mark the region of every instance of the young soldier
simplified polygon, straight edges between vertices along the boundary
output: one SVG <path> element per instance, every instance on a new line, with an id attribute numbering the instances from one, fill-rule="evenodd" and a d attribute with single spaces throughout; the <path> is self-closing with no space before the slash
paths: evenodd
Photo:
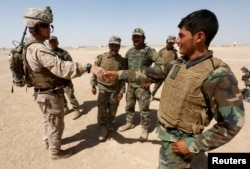
<path id="1" fill-rule="evenodd" d="M 208 10 L 202 9 L 191 13 L 182 19 L 178 25 L 179 29 L 179 37 L 175 40 L 179 47 L 179 51 L 183 56 L 178 59 L 173 64 L 162 69 L 154 70 L 127 71 L 113 72 L 107 72 L 106 75 L 110 77 L 116 78 L 118 74 L 120 79 L 128 80 L 134 82 L 147 82 L 166 77 L 162 91 L 159 109 L 157 114 L 159 123 L 158 129 L 159 137 L 162 141 L 162 146 L 160 150 L 159 169 L 166 169 L 189 168 L 192 160 L 197 154 L 217 148 L 227 143 L 236 136 L 244 124 L 245 114 L 241 93 L 239 89 L 237 80 L 229 66 L 219 59 L 213 56 L 213 51 L 209 50 L 209 45 L 216 34 L 219 26 L 217 18 L 215 14 Z M 203 131 L 213 118 L 217 122 L 209 129 Z"/>
<path id="2" fill-rule="evenodd" d="M 108 135 L 108 132 L 110 132 L 114 131 L 114 127 L 113 125 L 119 103 L 123 96 L 123 93 L 125 93 L 125 83 L 121 81 L 116 80 L 116 81 L 103 82 L 98 79 L 96 75 L 93 74 L 92 79 L 91 77 L 92 92 L 95 96 L 96 92 L 96 87 L 97 85 L 99 90 L 97 102 L 98 106 L 98 114 L 97 119 L 98 123 L 101 128 L 101 133 L 99 137 L 99 141 L 105 141 Z M 119 53 L 120 46 L 121 40 L 120 38 L 116 36 L 112 36 L 109 41 L 109 52 L 100 55 L 96 57 L 95 65 L 102 67 L 105 70 L 113 70 L 115 71 L 124 69 L 124 59 Z"/>
<path id="3" fill-rule="evenodd" d="M 140 111 L 142 131 L 139 140 L 143 142 L 147 140 L 148 136 L 148 131 L 150 124 L 150 112 L 149 108 L 150 104 L 150 98 L 151 94 L 150 89 L 150 83 L 139 85 L 135 83 L 130 83 L 129 81 L 126 93 L 126 122 L 127 123 L 117 129 L 121 132 L 131 129 L 135 127 L 134 123 L 135 107 L 136 101 L 138 101 Z M 140 28 L 134 28 L 132 35 L 132 39 L 134 47 L 130 48 L 125 55 L 126 62 L 128 70 L 133 70 L 141 68 L 149 67 L 157 60 L 158 56 L 157 52 L 152 48 L 146 45 L 145 40 L 145 35 L 144 31 Z"/>

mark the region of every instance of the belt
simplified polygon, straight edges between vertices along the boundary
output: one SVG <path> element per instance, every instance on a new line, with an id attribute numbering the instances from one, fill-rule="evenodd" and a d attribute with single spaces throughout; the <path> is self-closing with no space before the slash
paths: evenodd
<path id="1" fill-rule="evenodd" d="M 60 88 L 34 88 L 34 91 L 38 93 L 43 93 L 48 92 L 57 93 L 57 90 Z"/>

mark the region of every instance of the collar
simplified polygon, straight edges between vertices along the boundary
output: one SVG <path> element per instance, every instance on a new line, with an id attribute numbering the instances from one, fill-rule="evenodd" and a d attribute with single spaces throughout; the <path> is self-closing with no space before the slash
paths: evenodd
<path id="1" fill-rule="evenodd" d="M 113 56 L 112 57 L 109 51 L 108 53 L 108 57 L 106 58 L 115 58 L 116 59 L 118 57 L 119 53 L 117 55 Z"/>
<path id="2" fill-rule="evenodd" d="M 187 60 L 187 56 L 186 55 L 182 56 L 182 59 L 186 60 L 186 68 L 188 68 L 197 64 L 209 58 L 213 57 L 213 52 L 214 51 L 210 50 L 205 54 L 200 56 L 195 59 L 188 61 Z"/>

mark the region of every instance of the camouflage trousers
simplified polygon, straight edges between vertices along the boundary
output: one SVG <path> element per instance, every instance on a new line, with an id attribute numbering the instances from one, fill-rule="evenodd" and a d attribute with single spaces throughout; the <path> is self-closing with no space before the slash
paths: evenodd
<path id="1" fill-rule="evenodd" d="M 141 120 L 140 124 L 141 124 L 143 128 L 148 129 L 150 124 L 150 113 L 149 109 L 150 103 L 150 99 L 151 93 L 149 87 L 148 89 L 144 89 L 139 87 L 138 88 L 132 87 L 128 85 L 128 86 L 126 94 L 126 108 L 125 108 L 127 116 L 126 117 L 127 122 L 129 122 L 133 123 L 134 119 L 135 111 L 136 100 L 138 101 Z"/>
<path id="2" fill-rule="evenodd" d="M 73 108 L 77 108 L 79 107 L 79 103 L 76 98 L 74 94 L 74 89 L 73 84 L 71 81 L 68 86 L 64 87 L 64 91 L 68 98 Z M 64 104 L 66 107 L 67 103 L 67 100 L 65 96 L 64 97 Z"/>
<path id="3" fill-rule="evenodd" d="M 179 169 L 190 168 L 191 163 L 193 156 L 193 155 L 191 152 L 189 155 L 183 156 L 175 154 L 172 150 L 172 144 L 173 142 L 166 141 L 162 141 L 162 145 L 160 149 L 159 160 L 159 165 L 158 169 Z"/>
<path id="4" fill-rule="evenodd" d="M 97 120 L 99 125 L 110 124 L 114 121 L 117 111 L 117 109 L 119 105 L 119 101 L 117 98 L 117 92 L 110 92 L 102 90 L 99 90 L 97 102 L 98 108 L 98 113 Z"/>
<path id="5" fill-rule="evenodd" d="M 158 137 L 162 140 L 162 145 L 160 149 L 159 158 L 159 165 L 158 169 L 181 169 L 185 168 L 200 169 L 207 169 L 208 160 L 207 157 L 203 151 L 201 151 L 198 153 L 191 153 L 185 156 L 183 155 L 179 155 L 175 154 L 172 150 L 172 144 L 181 138 L 186 138 L 193 137 L 189 135 L 191 134 L 187 134 L 179 130 L 175 129 L 168 129 L 164 128 L 158 121 L 156 131 L 158 133 Z"/>
<path id="6" fill-rule="evenodd" d="M 64 113 L 63 109 L 64 103 L 63 96 L 63 92 L 59 93 L 54 93 L 48 92 L 50 93 L 35 94 L 35 99 L 39 106 L 43 114 L 44 134 L 44 141 L 48 142 L 51 153 L 57 153 L 60 151 L 61 147 L 61 138 L 63 133 L 64 127 Z"/>

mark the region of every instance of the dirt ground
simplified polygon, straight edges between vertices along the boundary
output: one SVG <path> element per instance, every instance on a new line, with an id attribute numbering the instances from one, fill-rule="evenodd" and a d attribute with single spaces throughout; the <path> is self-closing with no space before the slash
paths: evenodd
<path id="1" fill-rule="evenodd" d="M 123 132 L 116 131 L 110 134 L 106 142 L 98 142 L 99 130 L 97 123 L 97 109 L 96 104 L 97 95 L 92 95 L 90 83 L 90 74 L 85 74 L 79 78 L 73 79 L 75 90 L 75 94 L 79 102 L 82 112 L 82 116 L 76 120 L 72 120 L 73 112 L 65 116 L 65 126 L 62 149 L 72 149 L 74 153 L 72 157 L 62 160 L 52 161 L 48 150 L 46 150 L 42 139 L 42 127 L 43 117 L 37 105 L 34 101 L 32 88 L 27 89 L 14 87 L 14 93 L 10 93 L 12 84 L 8 61 L 8 50 L 0 50 L 0 85 L 2 88 L 0 98 L 0 133 L 1 137 L 0 142 L 0 168 L 5 169 L 101 169 L 123 169 L 127 168 L 132 169 L 156 169 L 158 165 L 159 149 L 161 144 L 155 132 L 156 118 L 156 114 L 158 109 L 161 90 L 161 87 L 156 96 L 157 99 L 151 103 L 150 108 L 152 114 L 152 118 L 149 137 L 147 142 L 143 143 L 138 141 L 141 129 L 140 124 L 140 116 L 136 112 L 136 128 Z M 210 48 L 214 50 L 215 56 L 220 58 L 229 64 L 239 81 L 240 88 L 244 88 L 244 84 L 241 80 L 242 72 L 240 68 L 245 66 L 250 68 L 250 46 L 239 46 L 235 47 L 227 46 L 215 46 Z M 217 149 L 212 152 L 250 152 L 249 130 L 250 124 L 250 117 L 249 113 L 250 107 L 250 102 L 244 102 L 246 113 L 245 125 L 237 136 L 229 143 Z M 89 47 L 77 49 L 69 48 L 67 49 L 72 56 L 74 61 L 83 63 L 94 62 L 95 57 L 100 54 L 109 50 L 105 47 Z M 125 94 L 119 106 L 115 123 L 116 128 L 125 123 L 125 116 L 124 112 L 125 106 Z M 129 47 L 121 47 L 120 54 L 124 55 Z M 162 46 L 157 46 L 154 48 L 158 51 Z M 138 113 L 138 104 L 136 110 Z"/>

